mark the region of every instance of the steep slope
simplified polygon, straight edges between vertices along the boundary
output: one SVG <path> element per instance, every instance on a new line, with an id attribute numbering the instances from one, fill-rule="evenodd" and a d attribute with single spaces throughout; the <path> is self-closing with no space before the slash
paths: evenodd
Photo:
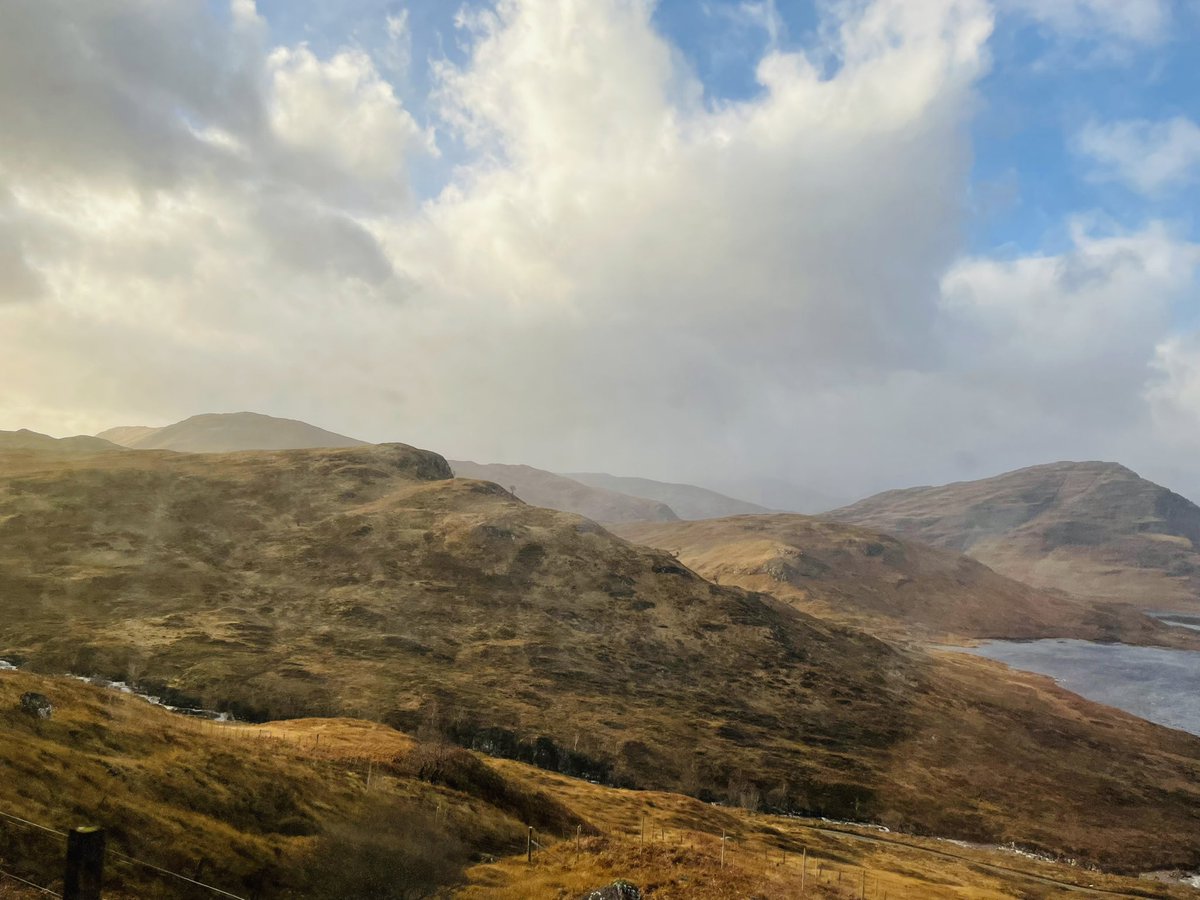
<path id="1" fill-rule="evenodd" d="M 0 431 L 0 451 L 32 451 L 42 453 L 71 454 L 91 454 L 101 452 L 114 452 L 123 450 L 124 448 L 102 438 L 83 435 L 68 437 L 60 439 L 25 429 L 14 431 Z"/>
<path id="2" fill-rule="evenodd" d="M 666 504 L 587 485 L 570 478 L 523 465 L 485 464 L 451 460 L 450 465 L 457 476 L 494 482 L 512 490 L 522 500 L 532 505 L 577 514 L 604 524 L 647 521 L 673 521 L 679 518 Z"/>
<path id="3" fill-rule="evenodd" d="M 0 727 L 11 740 L 0 741 L 0 785 L 20 787 L 0 795 L 0 869 L 61 892 L 63 839 L 6 816 L 63 830 L 84 821 L 107 828 L 109 845 L 105 900 L 150 900 L 211 895 L 155 870 L 127 865 L 113 850 L 247 897 L 315 900 L 424 895 L 442 884 L 457 897 L 514 898 L 577 896 L 621 876 L 645 888 L 648 900 L 725 900 L 734 895 L 776 900 L 802 896 L 846 899 L 842 881 L 860 884 L 865 871 L 869 896 L 920 897 L 924 900 L 1003 900 L 1036 889 L 1040 898 L 1071 896 L 1070 885 L 1091 885 L 1144 897 L 1188 896 L 1188 888 L 1161 886 L 991 850 L 948 847 L 944 842 L 706 804 L 680 795 L 618 790 L 546 772 L 520 762 L 489 759 L 436 744 L 423 744 L 385 726 L 346 718 L 221 725 L 174 715 L 133 697 L 70 679 L 0 670 Z M 54 703 L 55 716 L 43 722 L 18 711 L 20 694 L 40 692 Z M 0 875 L 0 898 L 45 897 Z M 537 865 L 529 866 L 523 851 L 529 823 L 537 829 Z"/>
<path id="4" fill-rule="evenodd" d="M 1027 468 L 984 480 L 887 492 L 825 514 L 829 517 L 969 554 L 999 572 L 1038 587 L 1060 589 L 1083 597 L 1118 599 L 1153 609 L 1200 610 L 1200 506 L 1111 462 L 1062 462 Z"/>
<path id="5" fill-rule="evenodd" d="M 902 540 L 864 528 L 799 515 L 779 514 L 688 522 L 631 524 L 617 528 L 618 533 L 631 540 L 672 552 L 685 564 L 710 580 L 774 594 L 814 614 L 866 627 L 875 632 L 942 638 L 951 634 L 964 637 L 1026 639 L 1056 637 L 1166 644 L 1197 642 L 1124 604 L 1088 604 L 1064 594 L 1037 589 L 1006 577 L 961 554 Z"/>
<path id="6" fill-rule="evenodd" d="M 691 520 L 770 512 L 766 508 L 693 485 L 661 482 L 643 478 L 614 476 L 602 473 L 567 473 L 567 477 L 591 486 L 647 499 L 666 504 L 680 519 Z"/>
<path id="7" fill-rule="evenodd" d="M 346 449 L 229 454 L 113 453 L 65 462 L 50 454 L 14 453 L 0 458 L 0 655 L 35 669 L 131 678 L 168 695 L 256 718 L 337 713 L 439 730 L 472 747 L 617 784 L 684 789 L 703 798 L 768 797 L 778 807 L 984 841 L 1021 841 L 1120 867 L 1200 863 L 1200 741 L 1093 705 L 980 659 L 938 659 L 818 621 L 768 596 L 706 582 L 665 553 L 628 544 L 580 517 L 524 505 L 493 484 L 453 478 L 443 458 L 401 444 Z"/>
<path id="8" fill-rule="evenodd" d="M 151 428 L 143 426 L 122 426 L 102 432 L 99 436 L 133 449 L 158 449 L 188 452 L 220 453 L 247 450 L 273 450 L 362 446 L 365 442 L 338 434 L 298 421 L 248 412 L 225 414 L 201 414 L 162 428 Z"/>

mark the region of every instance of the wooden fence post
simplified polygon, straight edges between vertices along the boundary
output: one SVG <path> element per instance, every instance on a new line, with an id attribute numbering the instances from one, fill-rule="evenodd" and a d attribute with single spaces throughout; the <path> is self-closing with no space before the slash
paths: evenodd
<path id="1" fill-rule="evenodd" d="M 527 841 L 527 862 L 532 865 L 533 851 L 533 830 L 532 826 L 528 826 Z"/>
<path id="2" fill-rule="evenodd" d="M 803 848 L 802 865 L 801 890 L 801 894 L 804 895 L 806 888 L 807 860 L 807 847 Z"/>
<path id="3" fill-rule="evenodd" d="M 91 826 L 75 828 L 68 833 L 65 877 L 63 900 L 101 900 L 105 846 L 105 834 L 102 828 Z"/>

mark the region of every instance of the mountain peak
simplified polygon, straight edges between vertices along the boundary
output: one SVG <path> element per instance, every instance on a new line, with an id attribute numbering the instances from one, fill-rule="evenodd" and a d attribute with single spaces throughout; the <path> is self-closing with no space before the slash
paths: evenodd
<path id="1" fill-rule="evenodd" d="M 1041 588 L 1055 588 L 1083 596 L 1124 600 L 1155 608 L 1171 603 L 1192 608 L 1200 603 L 1200 507 L 1120 464 L 1107 461 L 1061 461 L 1016 470 L 981 480 L 889 491 L 827 513 L 827 518 L 868 527 L 971 555 L 997 571 Z"/>
<path id="2" fill-rule="evenodd" d="M 133 449 L 162 449 L 186 452 L 233 452 L 247 450 L 273 450 L 346 447 L 361 446 L 366 442 L 335 433 L 298 420 L 276 417 L 254 412 L 244 411 L 233 413 L 208 413 L 195 415 L 174 424 L 159 428 L 140 426 L 123 426 L 102 431 L 99 436 Z"/>

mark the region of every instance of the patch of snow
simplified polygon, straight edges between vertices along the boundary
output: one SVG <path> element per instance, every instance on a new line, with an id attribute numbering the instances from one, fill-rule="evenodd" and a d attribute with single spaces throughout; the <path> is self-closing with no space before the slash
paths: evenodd
<path id="1" fill-rule="evenodd" d="M 15 671 L 19 668 L 17 666 L 4 659 L 0 659 L 0 671 Z"/>

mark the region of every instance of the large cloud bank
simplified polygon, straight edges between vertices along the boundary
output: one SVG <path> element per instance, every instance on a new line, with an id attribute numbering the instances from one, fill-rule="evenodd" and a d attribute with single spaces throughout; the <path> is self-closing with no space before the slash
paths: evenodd
<path id="1" fill-rule="evenodd" d="M 902 483 L 966 477 L 1051 458 L 1109 456 L 1180 477 L 1200 443 L 1200 342 L 1179 324 L 1178 308 L 1196 300 L 1197 247 L 1160 222 L 1130 230 L 1080 217 L 1059 252 L 1011 259 L 963 255 L 973 120 L 995 12 L 984 0 L 879 0 L 831 5 L 818 42 L 801 53 L 769 49 L 757 64 L 758 96 L 716 102 L 654 25 L 648 0 L 506 0 L 459 15 L 466 61 L 434 60 L 433 90 L 417 110 L 406 108 L 387 76 L 413 58 L 402 17 L 379 22 L 394 39 L 383 59 L 351 46 L 322 57 L 306 45 L 276 46 L 252 0 L 237 0 L 219 17 L 205 1 L 45 0 L 6 6 L 0 31 L 0 416 L 0 425 L 67 433 L 123 424 L 160 424 L 199 411 L 253 409 L 303 418 L 371 440 L 401 439 L 460 456 L 720 483 L 753 475 L 780 477 L 845 496 Z M 1109 172 L 1124 171 L 1132 142 L 1178 142 L 1182 124 L 1165 130 L 1091 128 L 1083 145 Z M 1149 190 L 1189 168 L 1169 160 L 1141 177 Z M 1084 22 L 1095 4 L 1058 4 L 1064 22 Z M 446 186 L 424 192 L 418 172 L 445 170 Z"/>

